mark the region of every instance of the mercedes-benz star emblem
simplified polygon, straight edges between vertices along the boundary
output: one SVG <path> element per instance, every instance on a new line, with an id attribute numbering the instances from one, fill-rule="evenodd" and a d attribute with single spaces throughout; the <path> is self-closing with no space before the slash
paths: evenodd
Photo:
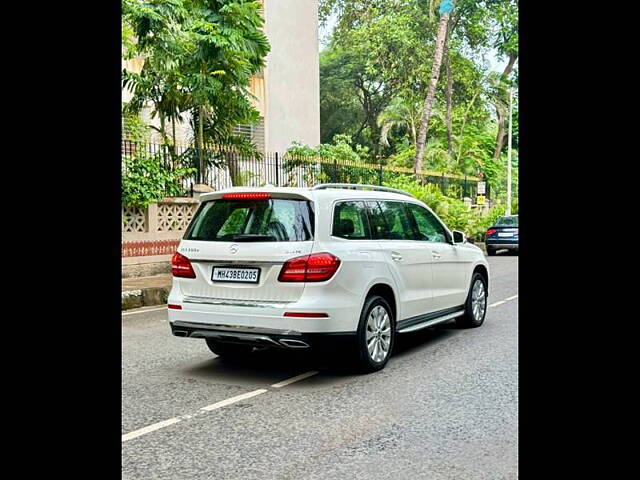
<path id="1" fill-rule="evenodd" d="M 236 254 L 239 248 L 240 247 L 236 244 L 232 244 L 231 246 L 230 244 L 229 250 L 231 254 Z"/>

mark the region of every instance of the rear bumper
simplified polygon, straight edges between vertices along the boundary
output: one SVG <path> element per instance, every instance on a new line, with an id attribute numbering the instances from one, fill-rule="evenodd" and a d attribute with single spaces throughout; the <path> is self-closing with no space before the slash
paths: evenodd
<path id="1" fill-rule="evenodd" d="M 355 342 L 356 334 L 351 332 L 339 332 L 305 333 L 289 330 L 282 330 L 265 328 L 202 324 L 190 322 L 176 321 L 170 323 L 172 334 L 176 336 L 190 338 L 210 338 L 225 343 L 231 343 L 267 347 L 289 349 L 322 349 L 349 346 Z"/>
<path id="2" fill-rule="evenodd" d="M 329 285 L 308 285 L 298 301 L 284 302 L 253 300 L 238 300 L 204 297 L 196 297 L 182 294 L 180 286 L 175 282 L 167 300 L 169 304 L 179 305 L 181 309 L 168 309 L 168 319 L 170 323 L 183 322 L 212 327 L 218 325 L 225 328 L 256 329 L 279 332 L 320 333 L 357 332 L 362 300 L 350 290 Z M 285 313 L 292 315 L 299 313 L 308 315 L 314 313 L 325 315 L 320 317 L 285 316 Z"/>
<path id="3" fill-rule="evenodd" d="M 498 249 L 518 249 L 518 240 L 486 240 L 485 243 L 485 247 L 488 247 Z"/>

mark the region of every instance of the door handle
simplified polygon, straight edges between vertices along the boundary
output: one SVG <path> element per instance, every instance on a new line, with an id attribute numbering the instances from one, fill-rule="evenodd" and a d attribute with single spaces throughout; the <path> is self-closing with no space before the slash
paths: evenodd
<path id="1" fill-rule="evenodd" d="M 441 258 L 441 254 L 440 253 L 436 251 L 432 251 L 433 258 L 436 260 L 439 260 Z"/>
<path id="2" fill-rule="evenodd" d="M 399 253 L 395 252 L 391 252 L 391 256 L 394 261 L 401 261 L 403 258 Z"/>

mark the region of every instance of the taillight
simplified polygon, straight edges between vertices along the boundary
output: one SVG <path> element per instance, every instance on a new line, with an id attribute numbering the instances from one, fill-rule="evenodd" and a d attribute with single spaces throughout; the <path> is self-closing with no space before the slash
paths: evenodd
<path id="1" fill-rule="evenodd" d="M 261 192 L 242 192 L 240 193 L 228 193 L 222 195 L 222 199 L 245 200 L 268 199 L 272 197 L 269 193 Z"/>
<path id="2" fill-rule="evenodd" d="M 191 278 L 196 278 L 196 275 L 188 258 L 181 254 L 177 252 L 173 255 L 171 262 L 172 270 L 172 274 L 174 277 Z"/>
<path id="3" fill-rule="evenodd" d="M 278 281 L 283 282 L 316 282 L 325 281 L 331 278 L 337 270 L 340 264 L 340 259 L 329 253 L 317 253 L 311 255 L 294 258 L 285 262 L 278 277 Z"/>
<path id="4" fill-rule="evenodd" d="M 497 232 L 497 230 L 495 229 L 489 229 L 486 231 L 486 235 L 489 236 Z"/>

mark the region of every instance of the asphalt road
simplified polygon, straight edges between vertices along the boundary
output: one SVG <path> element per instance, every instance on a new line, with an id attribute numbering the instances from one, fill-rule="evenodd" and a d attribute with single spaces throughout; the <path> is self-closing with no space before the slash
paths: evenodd
<path id="1" fill-rule="evenodd" d="M 359 376 L 306 353 L 257 355 L 252 360 L 238 364 L 215 357 L 202 341 L 171 336 L 165 309 L 122 315 L 122 479 L 415 479 L 518 479 L 518 307 L 517 256 L 489 257 L 491 268 L 489 308 L 483 327 L 467 330 L 457 329 L 453 322 L 399 337 L 394 354 L 384 371 Z M 279 388 L 271 386 L 303 373 L 318 371 L 309 377 Z M 244 394 L 255 395 L 238 401 L 232 398 Z"/>

